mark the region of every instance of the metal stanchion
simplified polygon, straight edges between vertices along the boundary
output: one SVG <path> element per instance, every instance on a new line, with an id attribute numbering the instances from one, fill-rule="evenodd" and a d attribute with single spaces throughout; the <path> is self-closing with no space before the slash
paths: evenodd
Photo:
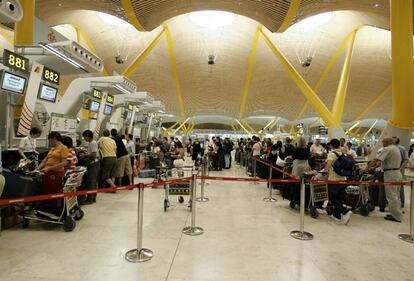
<path id="1" fill-rule="evenodd" d="M 206 198 L 204 195 L 205 180 L 203 177 L 201 180 L 201 197 L 197 197 L 196 200 L 199 202 L 208 202 L 209 200 L 209 198 Z M 207 162 L 205 161 L 203 161 L 201 173 L 202 177 L 206 176 L 206 175 L 207 165 L 206 167 Z"/>
<path id="2" fill-rule="evenodd" d="M 192 190 L 191 197 L 192 195 L 191 206 L 192 217 L 191 220 L 191 226 L 190 226 L 183 228 L 182 232 L 187 235 L 194 236 L 200 235 L 204 233 L 204 231 L 201 227 L 197 227 L 195 226 L 196 216 L 196 191 L 197 181 L 196 183 L 197 175 L 197 171 L 194 170 L 192 176 L 191 188 Z"/>
<path id="3" fill-rule="evenodd" d="M 263 201 L 268 202 L 277 202 L 277 199 L 273 198 L 272 192 L 273 192 L 272 182 L 271 184 L 270 180 L 272 180 L 272 172 L 273 170 L 271 165 L 269 168 L 269 180 L 268 184 L 269 192 L 269 197 L 263 199 Z"/>
<path id="4" fill-rule="evenodd" d="M 142 248 L 143 228 L 143 208 L 144 188 L 144 184 L 140 183 L 138 187 L 138 213 L 137 236 L 137 248 L 129 251 L 125 254 L 125 258 L 127 261 L 136 263 L 143 262 L 147 261 L 152 259 L 153 255 L 152 251 L 148 249 Z"/>
<path id="5" fill-rule="evenodd" d="M 253 178 L 256 179 L 256 170 L 257 162 L 255 157 L 253 157 Z M 254 182 L 255 186 L 257 183 L 255 180 Z"/>
<path id="6" fill-rule="evenodd" d="M 403 241 L 411 243 L 414 243 L 414 195 L 413 191 L 414 187 L 413 188 L 414 182 L 412 181 L 411 180 L 410 197 L 410 213 L 409 232 L 411 234 L 400 234 L 398 235 L 399 239 L 403 240 Z"/>
<path id="7" fill-rule="evenodd" d="M 307 232 L 304 231 L 305 208 L 305 183 L 303 177 L 302 179 L 300 193 L 300 230 L 292 231 L 290 234 L 293 238 L 301 240 L 313 240 L 313 236 L 311 233 Z"/>

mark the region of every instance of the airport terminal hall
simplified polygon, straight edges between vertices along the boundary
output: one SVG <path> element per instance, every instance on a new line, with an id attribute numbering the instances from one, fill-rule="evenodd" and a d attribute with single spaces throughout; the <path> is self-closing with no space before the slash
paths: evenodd
<path id="1" fill-rule="evenodd" d="M 414 281 L 414 0 L 0 0 L 0 281 Z"/>

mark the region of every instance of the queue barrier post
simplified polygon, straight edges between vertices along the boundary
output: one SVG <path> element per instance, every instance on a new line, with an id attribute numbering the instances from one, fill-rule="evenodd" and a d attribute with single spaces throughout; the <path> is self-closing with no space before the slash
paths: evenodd
<path id="1" fill-rule="evenodd" d="M 411 243 L 414 243 L 414 195 L 413 191 L 414 187 L 414 181 L 411 181 L 410 188 L 410 215 L 409 230 L 409 234 L 399 234 L 398 237 L 403 241 Z"/>
<path id="2" fill-rule="evenodd" d="M 196 199 L 197 175 L 197 171 L 193 170 L 192 176 L 191 187 L 191 198 L 192 196 L 191 203 L 191 210 L 192 214 L 191 219 L 191 226 L 190 226 L 183 228 L 182 233 L 187 235 L 194 236 L 200 235 L 204 233 L 204 231 L 201 227 L 197 227 L 196 224 Z"/>
<path id="3" fill-rule="evenodd" d="M 125 258 L 127 261 L 136 263 L 145 262 L 151 260 L 153 256 L 153 253 L 150 249 L 142 248 L 143 232 L 143 210 L 144 188 L 144 184 L 140 183 L 138 186 L 138 208 L 137 239 L 137 248 L 129 251 L 125 254 Z"/>
<path id="4" fill-rule="evenodd" d="M 208 202 L 209 200 L 210 199 L 204 196 L 205 182 L 205 178 L 207 171 L 207 163 L 208 162 L 204 161 L 202 163 L 202 168 L 201 173 L 202 177 L 201 182 L 201 197 L 197 197 L 196 200 L 199 202 Z"/>
<path id="5" fill-rule="evenodd" d="M 263 199 L 263 201 L 268 202 L 277 202 L 277 199 L 275 198 L 273 198 L 273 189 L 271 179 L 272 181 L 272 174 L 273 170 L 271 164 L 269 167 L 269 180 L 268 184 L 269 192 L 269 196 Z"/>
<path id="6" fill-rule="evenodd" d="M 313 240 L 313 236 L 310 232 L 305 232 L 304 228 L 305 208 L 305 182 L 303 177 L 301 181 L 300 196 L 300 230 L 291 231 L 290 235 L 294 238 L 300 240 Z"/>

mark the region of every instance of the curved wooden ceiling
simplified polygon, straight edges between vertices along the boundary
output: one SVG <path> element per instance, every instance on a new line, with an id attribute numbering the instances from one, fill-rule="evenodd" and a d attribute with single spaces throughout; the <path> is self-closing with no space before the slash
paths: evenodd
<path id="1" fill-rule="evenodd" d="M 154 29 L 167 20 L 176 16 L 198 10 L 220 10 L 227 11 L 246 16 L 259 22 L 266 26 L 270 31 L 275 32 L 279 29 L 285 19 L 290 6 L 294 0 L 241 0 L 235 1 L 213 0 L 207 1 L 201 0 L 130 0 L 135 15 L 139 22 L 145 30 L 150 31 Z M 388 29 L 389 27 L 389 0 L 301 0 L 299 9 L 292 23 L 294 23 L 310 16 L 329 11 L 334 11 L 349 10 L 368 14 L 367 20 L 366 24 Z M 69 1 L 53 0 L 36 0 L 36 12 L 42 18 L 49 19 L 55 25 L 64 23 L 64 13 L 75 10 L 90 10 L 108 13 L 128 21 L 128 17 L 120 0 L 73 0 Z"/>

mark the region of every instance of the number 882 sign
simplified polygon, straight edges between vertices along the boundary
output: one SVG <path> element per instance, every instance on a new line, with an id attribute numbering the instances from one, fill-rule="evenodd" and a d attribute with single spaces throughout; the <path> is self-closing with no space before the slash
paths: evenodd
<path id="1" fill-rule="evenodd" d="M 53 83 L 57 85 L 59 85 L 60 79 L 60 73 L 46 67 L 44 67 L 43 72 L 42 79 L 47 82 Z"/>

